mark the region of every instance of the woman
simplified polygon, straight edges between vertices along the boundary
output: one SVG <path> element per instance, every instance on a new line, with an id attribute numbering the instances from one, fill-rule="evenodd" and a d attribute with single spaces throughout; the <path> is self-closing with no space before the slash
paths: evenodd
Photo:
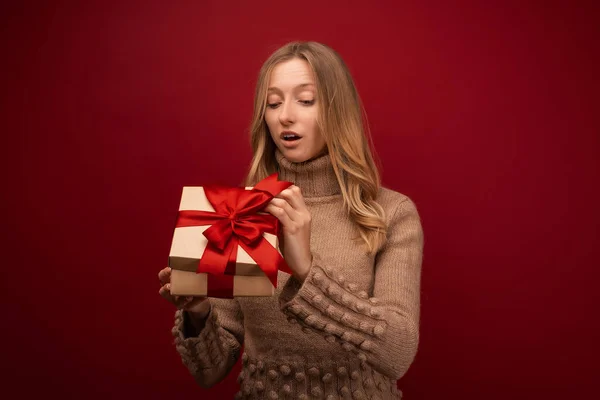
<path id="1" fill-rule="evenodd" d="M 379 174 L 373 160 L 363 122 L 360 99 L 345 63 L 334 50 L 317 42 L 292 42 L 274 52 L 261 68 L 255 94 L 254 115 L 251 131 L 254 156 L 246 182 L 249 187 L 274 172 L 279 172 L 279 179 L 295 183 L 272 200 L 265 209 L 279 219 L 282 226 L 281 251 L 293 274 L 279 272 L 277 289 L 274 297 L 242 297 L 234 299 L 175 298 L 169 294 L 169 268 L 158 273 L 162 286 L 160 294 L 178 306 L 173 330 L 176 348 L 190 372 L 201 386 L 210 387 L 224 378 L 238 359 L 242 344 L 244 349 L 239 398 L 378 398 L 383 399 L 402 398 L 395 382 L 404 375 L 416 355 L 419 338 L 420 279 L 423 247 L 423 232 L 415 204 L 407 196 L 380 186 Z"/>

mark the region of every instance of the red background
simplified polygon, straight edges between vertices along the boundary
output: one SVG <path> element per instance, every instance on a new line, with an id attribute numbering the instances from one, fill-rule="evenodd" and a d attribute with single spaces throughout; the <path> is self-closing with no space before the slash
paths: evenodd
<path id="1" fill-rule="evenodd" d="M 214 182 L 240 184 L 251 155 L 247 130 L 251 118 L 253 87 L 260 65 L 272 50 L 292 39 L 319 40 L 337 49 L 349 65 L 365 103 L 383 170 L 384 185 L 411 196 L 420 209 L 426 237 L 423 271 L 421 345 L 416 361 L 400 383 L 407 399 L 549 399 L 584 398 L 597 371 L 599 326 L 597 315 L 599 192 L 598 12 L 582 2 L 484 1 L 393 2 L 323 1 L 288 2 L 260 1 L 149 2 L 57 1 L 2 6 L 2 96 L 3 248 L 2 377 L 23 399 L 54 393 L 70 398 L 228 398 L 236 391 L 234 374 L 209 392 L 196 386 L 171 344 L 172 307 L 158 296 L 157 273 L 166 263 L 181 186 Z"/>

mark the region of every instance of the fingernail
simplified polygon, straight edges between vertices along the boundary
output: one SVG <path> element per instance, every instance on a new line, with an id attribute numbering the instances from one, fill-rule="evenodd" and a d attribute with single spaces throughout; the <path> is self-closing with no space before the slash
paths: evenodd
<path id="1" fill-rule="evenodd" d="M 170 290 L 171 288 L 171 286 L 169 282 L 166 286 L 167 290 Z"/>

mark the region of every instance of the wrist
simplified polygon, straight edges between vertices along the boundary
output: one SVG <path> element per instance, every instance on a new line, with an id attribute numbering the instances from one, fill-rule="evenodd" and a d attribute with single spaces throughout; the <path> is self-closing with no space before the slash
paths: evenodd
<path id="1" fill-rule="evenodd" d="M 305 264 L 305 265 L 300 272 L 296 273 L 296 278 L 299 282 L 303 283 L 308 276 L 311 268 L 312 262 L 312 257 L 311 255 L 311 260 Z"/>

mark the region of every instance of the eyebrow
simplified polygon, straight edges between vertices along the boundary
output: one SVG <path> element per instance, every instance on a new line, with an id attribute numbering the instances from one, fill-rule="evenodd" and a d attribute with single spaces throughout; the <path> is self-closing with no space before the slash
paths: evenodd
<path id="1" fill-rule="evenodd" d="M 302 88 L 310 86 L 316 86 L 312 83 L 305 83 L 297 85 L 294 89 Z M 268 91 L 277 91 L 281 92 L 281 89 L 280 89 L 276 87 L 270 87 L 269 86 Z"/>

